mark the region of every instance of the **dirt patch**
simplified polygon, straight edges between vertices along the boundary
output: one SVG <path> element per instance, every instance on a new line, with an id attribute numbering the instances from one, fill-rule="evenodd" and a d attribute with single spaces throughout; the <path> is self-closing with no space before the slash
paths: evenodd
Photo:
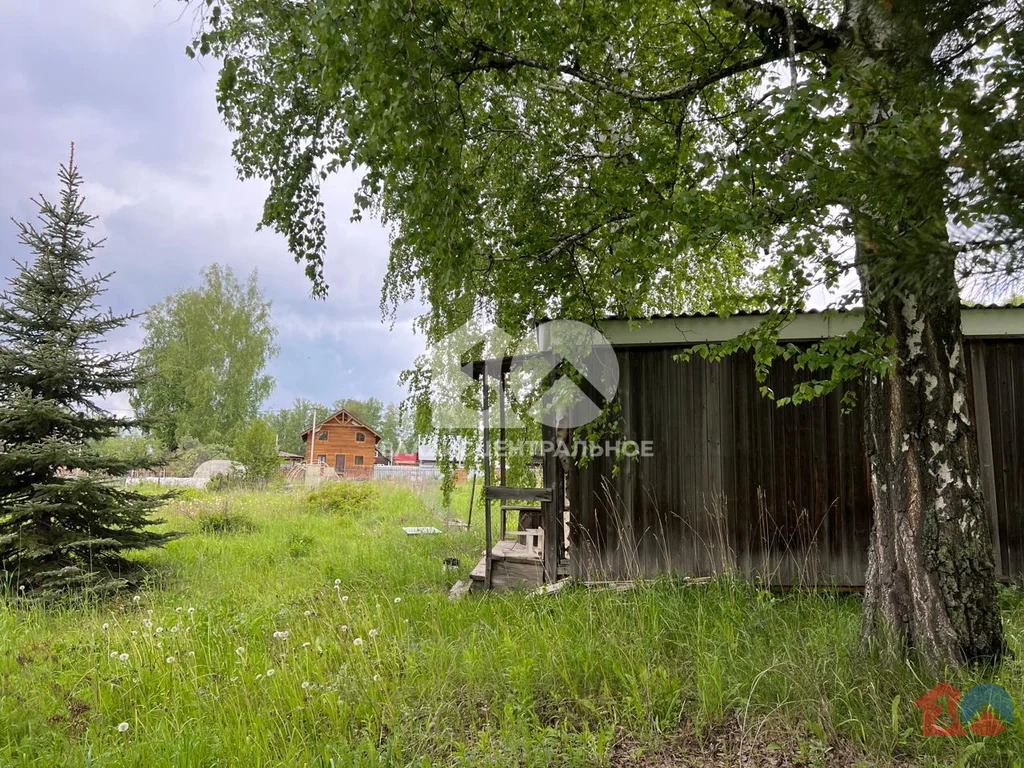
<path id="1" fill-rule="evenodd" d="M 726 723 L 698 736 L 691 729 L 654 748 L 645 747 L 627 738 L 617 743 L 609 756 L 609 763 L 614 768 L 843 768 L 853 766 L 898 768 L 907 764 L 887 760 L 880 761 L 867 755 L 852 743 L 839 740 L 823 741 L 814 735 L 789 732 L 762 732 L 755 734 L 746 733 L 735 723 Z"/>

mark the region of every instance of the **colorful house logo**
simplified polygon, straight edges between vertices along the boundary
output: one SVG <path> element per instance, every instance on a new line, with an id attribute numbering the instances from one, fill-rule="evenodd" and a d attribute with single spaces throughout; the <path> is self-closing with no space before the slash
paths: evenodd
<path id="1" fill-rule="evenodd" d="M 963 724 L 967 723 L 971 732 L 983 736 L 992 736 L 1001 733 L 1012 720 L 1014 713 L 1014 702 L 1008 692 L 1000 686 L 990 683 L 982 683 L 970 689 L 966 695 L 947 682 L 941 682 L 914 702 L 922 711 L 922 734 L 928 736 L 943 736 L 966 735 Z"/>

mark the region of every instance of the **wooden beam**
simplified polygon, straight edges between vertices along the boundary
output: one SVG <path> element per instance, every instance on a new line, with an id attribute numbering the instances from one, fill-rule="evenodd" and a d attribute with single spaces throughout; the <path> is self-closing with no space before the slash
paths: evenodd
<path id="1" fill-rule="evenodd" d="M 551 488 L 529 488 L 519 487 L 497 486 L 489 485 L 485 487 L 485 498 L 489 499 L 506 500 L 528 500 L 540 502 L 549 502 L 553 500 L 554 496 Z"/>

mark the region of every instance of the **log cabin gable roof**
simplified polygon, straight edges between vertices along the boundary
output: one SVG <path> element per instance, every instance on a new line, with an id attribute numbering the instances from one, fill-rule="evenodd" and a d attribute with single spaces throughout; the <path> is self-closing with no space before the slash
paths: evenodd
<path id="1" fill-rule="evenodd" d="M 316 424 L 315 429 L 320 430 L 325 427 L 336 426 L 350 427 L 368 432 L 374 436 L 376 442 L 382 438 L 381 434 L 358 419 L 346 409 L 340 409 Z M 303 431 L 302 436 L 303 441 L 307 440 L 309 434 L 313 428 L 308 428 Z"/>

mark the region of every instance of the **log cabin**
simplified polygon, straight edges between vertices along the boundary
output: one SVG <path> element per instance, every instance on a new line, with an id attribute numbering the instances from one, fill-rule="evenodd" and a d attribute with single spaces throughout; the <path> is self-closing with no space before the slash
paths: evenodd
<path id="1" fill-rule="evenodd" d="M 382 437 L 378 432 L 361 421 L 345 409 L 341 409 L 320 422 L 316 426 L 303 432 L 302 439 L 305 444 L 305 460 L 307 464 L 323 464 L 333 469 L 339 477 L 353 479 L 373 479 L 377 444 Z"/>

